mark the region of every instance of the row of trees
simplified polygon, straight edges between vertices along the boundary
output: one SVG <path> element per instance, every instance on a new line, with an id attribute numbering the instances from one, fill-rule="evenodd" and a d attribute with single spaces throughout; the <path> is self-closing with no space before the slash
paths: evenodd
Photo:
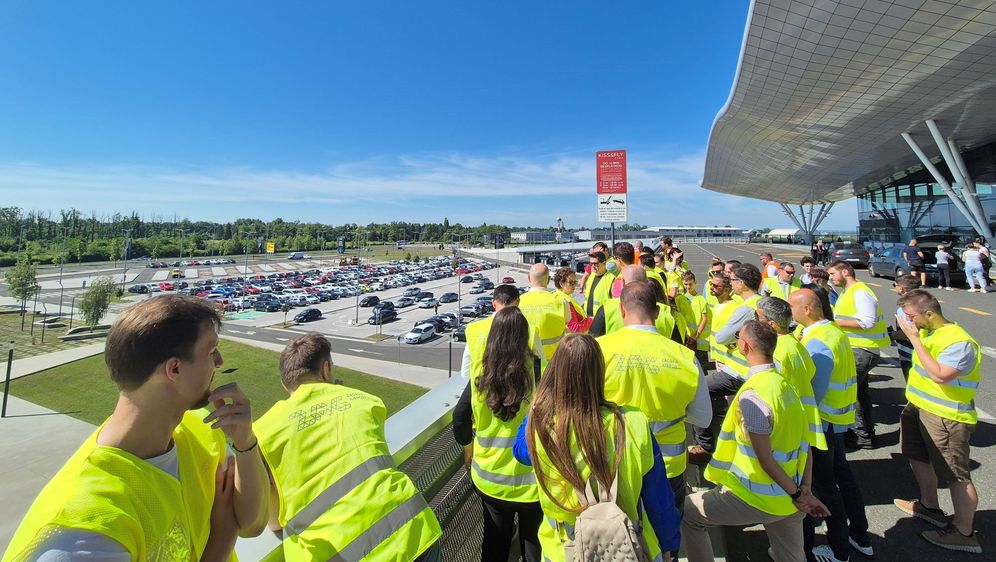
<path id="1" fill-rule="evenodd" d="M 41 288 L 37 281 L 37 267 L 26 253 L 5 275 L 4 280 L 11 295 L 21 303 L 21 329 L 24 330 L 24 317 L 28 308 L 26 304 L 38 294 Z M 112 298 L 116 295 L 120 296 L 121 290 L 110 277 L 101 277 L 94 280 L 86 290 L 79 303 L 80 314 L 83 324 L 93 326 L 99 323 L 108 309 Z"/>
<path id="2" fill-rule="evenodd" d="M 350 248 L 358 244 L 383 244 L 403 240 L 415 243 L 450 243 L 459 241 L 466 244 L 482 243 L 497 232 L 510 232 L 510 228 L 504 225 L 483 223 L 478 226 L 466 226 L 459 223 L 451 224 L 445 217 L 441 223 L 419 223 L 400 221 L 362 225 L 351 223 L 335 225 L 312 222 L 286 221 L 279 218 L 269 221 L 241 218 L 227 224 L 156 215 L 142 217 L 137 214 L 85 215 L 77 209 L 50 211 L 26 211 L 18 207 L 0 207 L 0 266 L 13 266 L 21 252 L 28 252 L 37 263 L 108 261 L 123 258 L 128 239 L 132 241 L 129 256 L 161 258 L 187 256 L 204 257 L 258 252 L 260 240 L 274 242 L 278 251 L 314 251 L 335 248 L 341 236 Z M 528 227 L 524 229 L 554 231 L 554 227 Z M 640 225 L 621 225 L 625 229 L 641 228 Z"/>

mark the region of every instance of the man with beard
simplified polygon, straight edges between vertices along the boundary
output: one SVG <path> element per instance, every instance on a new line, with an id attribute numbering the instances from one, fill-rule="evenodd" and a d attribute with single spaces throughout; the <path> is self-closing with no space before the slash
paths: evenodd
<path id="1" fill-rule="evenodd" d="M 105 359 L 111 379 L 118 385 L 119 398 L 111 416 L 94 432 L 39 494 L 13 537 L 4 560 L 90 560 L 115 561 L 159 559 L 224 560 L 232 558 L 236 535 L 254 536 L 263 531 L 267 522 L 269 483 L 252 428 L 250 402 L 234 382 L 211 390 L 214 372 L 223 362 L 218 346 L 221 321 L 214 306 L 205 300 L 178 295 L 161 295 L 136 304 L 120 315 L 107 336 Z M 199 409 L 213 404 L 212 414 Z"/>

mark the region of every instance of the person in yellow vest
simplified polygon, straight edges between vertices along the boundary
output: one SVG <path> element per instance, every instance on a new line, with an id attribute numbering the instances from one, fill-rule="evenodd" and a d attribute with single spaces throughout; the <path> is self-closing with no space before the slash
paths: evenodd
<path id="1" fill-rule="evenodd" d="M 609 298 L 596 314 L 589 329 L 590 335 L 597 337 L 618 331 L 623 328 L 624 324 L 621 312 L 621 303 L 620 298 Z M 669 305 L 662 303 L 658 304 L 659 312 L 655 324 L 660 333 L 668 337 L 677 337 L 680 344 L 682 342 L 680 329 L 677 329 L 676 319 Z M 619 280 L 623 285 L 635 283 L 648 283 L 644 268 L 639 265 L 631 265 L 622 270 Z"/>
<path id="2" fill-rule="evenodd" d="M 617 275 L 628 266 L 635 264 L 637 255 L 634 250 L 633 245 L 627 242 L 617 242 L 613 248 L 613 256 L 618 268 Z M 617 278 L 613 283 L 611 294 L 612 298 L 618 298 L 621 293 L 623 284 L 621 280 Z"/>
<path id="3" fill-rule="evenodd" d="M 337 559 L 346 560 L 438 561 L 441 528 L 432 511 L 410 478 L 395 467 L 384 433 L 387 410 L 379 397 L 334 383 L 331 344 L 325 336 L 313 332 L 291 340 L 282 351 L 279 364 L 281 384 L 290 396 L 274 405 L 253 424 L 271 476 L 273 498 L 270 511 L 270 529 L 282 532 L 282 559 L 292 561 Z"/>
<path id="4" fill-rule="evenodd" d="M 605 399 L 620 405 L 638 407 L 650 420 L 650 425 L 662 453 L 667 474 L 679 511 L 683 506 L 686 488 L 685 475 L 687 465 L 686 448 L 686 422 L 698 427 L 706 426 L 712 421 L 712 409 L 703 370 L 692 351 L 659 333 L 655 325 L 655 319 L 659 312 L 653 289 L 648 283 L 627 283 L 621 297 L 621 310 L 625 328 L 596 339 L 606 362 L 605 387 Z"/>
<path id="5" fill-rule="evenodd" d="M 679 308 L 685 316 L 689 339 L 695 342 L 695 357 L 704 368 L 709 368 L 709 358 L 712 312 L 705 297 L 697 292 L 696 278 L 693 272 L 688 271 L 682 274 L 682 280 L 685 290 L 684 294 L 679 298 L 684 299 L 685 306 Z"/>
<path id="6" fill-rule="evenodd" d="M 717 276 L 726 275 L 725 270 L 725 262 L 714 258 L 707 273 L 708 277 L 704 284 L 703 293 L 710 308 L 714 307 L 716 304 L 716 297 L 712 295 L 711 287 L 712 279 Z"/>
<path id="7" fill-rule="evenodd" d="M 826 450 L 817 449 L 813 451 L 814 494 L 830 509 L 831 514 L 827 519 L 827 544 L 814 547 L 815 528 L 820 522 L 808 518 L 805 527 L 805 542 L 807 551 L 819 562 L 832 562 L 836 560 L 848 560 L 851 547 L 869 558 L 875 554 L 868 533 L 868 522 L 861 488 L 851 469 L 845 454 L 844 433 L 853 424 L 856 396 L 856 371 L 852 349 L 845 333 L 835 324 L 826 318 L 824 298 L 808 288 L 793 293 L 789 298 L 792 316 L 801 327 L 801 342 L 811 357 L 816 370 L 812 380 L 813 395 L 816 401 L 820 416 L 821 429 L 827 446 Z"/>
<path id="8" fill-rule="evenodd" d="M 773 257 L 771 253 L 766 252 L 759 255 L 759 259 L 761 266 L 760 270 L 762 279 L 765 279 L 771 277 L 776 277 L 778 272 L 779 263 L 773 259 Z"/>
<path id="9" fill-rule="evenodd" d="M 462 359 L 460 376 L 465 380 L 469 380 L 472 372 L 480 370 L 483 361 L 486 342 L 494 319 L 493 314 L 491 317 L 480 319 L 470 323 L 466 326 L 466 344 Z M 492 304 L 495 309 L 495 314 L 503 308 L 511 306 L 518 306 L 520 301 L 520 294 L 515 286 L 507 284 L 497 286 L 493 293 Z M 538 329 L 531 327 L 533 335 L 529 345 L 536 357 L 545 363 L 545 357 Z"/>
<path id="10" fill-rule="evenodd" d="M 567 324 L 571 317 L 569 304 L 561 299 L 556 298 L 548 288 L 550 281 L 550 273 L 546 264 L 538 263 L 531 266 L 528 276 L 530 289 L 519 297 L 519 308 L 532 326 L 538 330 L 540 335 L 542 347 L 547 362 L 552 357 L 561 339 L 567 330 Z"/>
<path id="11" fill-rule="evenodd" d="M 639 264 L 643 266 L 647 279 L 660 285 L 663 290 L 666 286 L 666 282 L 659 272 L 656 270 L 655 265 L 654 256 L 648 247 L 646 251 L 638 255 Z"/>
<path id="12" fill-rule="evenodd" d="M 483 562 L 507 562 L 513 537 L 516 533 L 516 518 L 518 522 L 519 551 L 527 562 L 539 562 L 541 555 L 537 534 L 542 518 L 535 476 L 531 468 L 516 461 L 513 455 L 514 438 L 528 411 L 540 373 L 539 365 L 529 348 L 530 330 L 527 320 L 517 307 L 506 307 L 495 314 L 493 326 L 488 335 L 483 365 L 474 372 L 454 411 L 453 418 L 454 437 L 458 443 L 465 446 L 474 443 L 470 470 L 471 478 L 482 502 L 484 523 L 481 556 Z"/>
<path id="13" fill-rule="evenodd" d="M 234 382 L 212 389 L 215 370 L 224 363 L 218 349 L 220 321 L 216 307 L 201 299 L 178 295 L 161 295 L 137 303 L 118 316 L 107 337 L 104 360 L 120 394 L 113 412 L 82 445 L 41 491 L 12 537 L 3 558 L 4 562 L 35 560 L 76 560 L 90 555 L 105 560 L 232 560 L 236 535 L 255 536 L 265 529 L 269 503 L 267 475 L 251 425 L 251 403 Z"/>
<path id="14" fill-rule="evenodd" d="M 605 263 L 606 270 L 614 275 L 618 275 L 618 268 L 615 260 L 610 258 L 610 251 L 606 242 L 598 241 L 593 244 L 589 252 L 589 256 L 596 253 L 601 253 L 606 259 L 601 260 Z M 587 285 L 588 279 L 596 273 L 597 267 L 590 261 L 585 268 L 585 272 L 580 282 L 580 286 L 583 290 Z"/>
<path id="15" fill-rule="evenodd" d="M 970 438 L 977 424 L 977 413 L 974 400 L 981 378 L 981 351 L 978 342 L 962 327 L 946 319 L 936 298 L 919 288 L 908 292 L 898 300 L 904 314 L 896 318 L 914 350 L 913 363 L 908 376 L 906 395 L 908 402 L 900 417 L 901 452 L 908 458 L 920 491 L 920 497 L 914 500 L 896 499 L 893 503 L 903 511 L 927 521 L 941 529 L 924 531 L 921 536 L 933 544 L 948 549 L 982 554 L 982 549 L 974 530 L 974 518 L 978 505 L 978 492 L 971 479 L 970 464 Z M 938 504 L 938 476 L 947 479 L 955 514 L 950 523 Z"/>
<path id="16" fill-rule="evenodd" d="M 553 283 L 556 289 L 554 297 L 568 304 L 571 317 L 567 323 L 567 327 L 571 332 L 582 333 L 587 331 L 591 323 L 592 319 L 585 314 L 584 310 L 580 304 L 574 297 L 577 286 L 577 280 L 576 273 L 571 269 L 567 267 L 562 267 L 554 273 Z"/>
<path id="17" fill-rule="evenodd" d="M 669 271 L 673 271 L 680 274 L 690 269 L 688 263 L 684 258 L 683 252 L 674 246 L 672 239 L 669 237 L 661 237 L 659 252 L 665 255 L 665 268 Z"/>
<path id="18" fill-rule="evenodd" d="M 611 298 L 611 288 L 617 274 L 607 270 L 606 263 L 607 254 L 600 251 L 594 251 L 588 255 L 591 272 L 582 281 L 582 292 L 584 296 L 584 310 L 587 317 L 593 318 L 604 302 Z"/>
<path id="19" fill-rule="evenodd" d="M 773 354 L 778 338 L 771 328 L 757 321 L 748 321 L 741 329 L 738 346 L 749 363 L 748 379 L 735 396 L 723 421 L 722 430 L 713 458 L 705 471 L 705 478 L 718 485 L 708 491 L 693 493 L 687 497 L 682 524 L 682 535 L 689 562 L 712 561 L 714 554 L 707 528 L 715 526 L 743 526 L 761 524 L 765 527 L 774 560 L 800 562 L 805 560 L 802 526 L 804 514 L 819 517 L 829 515 L 827 508 L 811 493 L 811 461 L 809 450 L 813 439 L 798 393 L 774 368 Z"/>
<path id="20" fill-rule="evenodd" d="M 834 306 L 834 322 L 844 330 L 854 351 L 857 374 L 857 399 L 856 420 L 853 434 L 849 433 L 845 440 L 849 448 L 874 448 L 878 446 L 869 387 L 870 371 L 880 362 L 880 349 L 889 346 L 891 342 L 887 330 L 887 325 L 877 298 L 871 288 L 864 283 L 856 280 L 853 267 L 845 261 L 834 261 L 827 269 L 830 281 L 840 294 Z"/>
<path id="21" fill-rule="evenodd" d="M 768 277 L 763 280 L 761 290 L 761 295 L 777 297 L 783 300 L 787 300 L 790 294 L 800 288 L 802 284 L 801 280 L 795 276 L 796 272 L 795 265 L 790 262 L 783 262 L 779 265 L 778 274 L 774 277 Z"/>
<path id="22" fill-rule="evenodd" d="M 680 516 L 676 509 L 659 448 L 650 428 L 647 416 L 636 408 L 618 406 L 605 398 L 605 363 L 597 341 L 585 333 L 567 335 L 539 384 L 529 415 L 516 436 L 514 455 L 521 462 L 535 467 L 544 519 L 539 532 L 543 558 L 552 562 L 569 562 L 565 548 L 574 538 L 574 524 L 583 508 L 576 492 L 583 494 L 588 483 L 602 492 L 617 484 L 616 503 L 631 521 L 638 523 L 642 541 L 651 560 L 670 560 L 670 552 L 678 549 Z"/>

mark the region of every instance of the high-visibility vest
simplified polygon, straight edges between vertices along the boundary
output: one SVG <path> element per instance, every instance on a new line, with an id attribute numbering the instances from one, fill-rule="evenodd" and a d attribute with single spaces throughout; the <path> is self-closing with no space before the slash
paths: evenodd
<path id="1" fill-rule="evenodd" d="M 532 396 L 532 392 L 520 404 L 518 412 L 509 421 L 503 421 L 487 406 L 486 395 L 478 390 L 477 383 L 484 370 L 472 373 L 470 378 L 471 398 L 475 437 L 471 467 L 471 477 L 478 491 L 491 497 L 513 502 L 538 502 L 538 493 L 534 473 L 532 467 L 518 462 L 513 455 L 513 449 L 518 429 L 528 412 Z M 526 364 L 532 381 L 532 360 L 531 355 Z"/>
<path id="2" fill-rule="evenodd" d="M 848 337 L 852 348 L 876 349 L 888 347 L 891 342 L 887 330 L 887 325 L 880 306 L 874 293 L 864 282 L 856 282 L 845 290 L 839 297 L 836 303 L 834 311 L 836 320 L 854 320 L 858 312 L 855 302 L 855 295 L 859 292 L 864 292 L 868 294 L 876 301 L 876 324 L 870 329 L 840 327 Z"/>
<path id="3" fill-rule="evenodd" d="M 278 519 L 283 528 L 282 550 L 286 560 L 413 560 L 436 542 L 441 535 L 440 525 L 423 497 L 408 476 L 396 468 L 384 436 L 386 408 L 378 397 L 344 386 L 325 383 L 307 383 L 300 386 L 289 398 L 279 401 L 253 424 L 260 449 L 272 473 L 279 496 Z"/>
<path id="4" fill-rule="evenodd" d="M 611 334 L 620 330 L 624 327 L 621 311 L 621 298 L 610 298 L 603 305 L 603 311 L 605 323 L 605 335 Z M 670 338 L 674 330 L 676 320 L 669 307 L 662 303 L 657 303 L 659 312 L 655 322 L 658 332 L 666 337 Z"/>
<path id="5" fill-rule="evenodd" d="M 470 373 L 482 371 L 486 344 L 494 318 L 494 315 L 486 318 L 474 321 L 467 325 L 465 330 L 466 342 L 470 357 Z M 535 340 L 539 338 L 538 329 L 530 325 L 530 335 L 529 348 L 535 353 Z M 544 366 L 545 369 L 545 358 L 543 358 Z"/>
<path id="6" fill-rule="evenodd" d="M 611 298 L 611 287 L 616 278 L 616 275 L 607 271 L 600 279 L 596 286 L 594 282 L 597 277 L 593 274 L 589 275 L 583 288 L 584 302 L 582 306 L 587 312 L 587 304 L 590 298 L 593 304 L 590 316 L 593 317 L 597 312 L 598 308 L 602 306 L 604 302 Z"/>
<path id="7" fill-rule="evenodd" d="M 650 419 L 650 426 L 661 449 L 669 478 L 683 474 L 687 466 L 685 417 L 688 406 L 694 398 L 699 381 L 699 372 L 696 366 L 694 352 L 662 335 L 637 329 L 627 329 L 597 338 L 606 364 L 605 379 L 605 399 L 614 403 L 638 408 Z"/>
<path id="8" fill-rule="evenodd" d="M 778 277 L 766 277 L 762 283 L 762 289 L 766 289 L 768 295 L 774 297 L 787 301 L 790 294 L 800 289 L 802 284 L 798 277 L 793 277 L 790 283 L 786 284 L 782 284 Z"/>
<path id="9" fill-rule="evenodd" d="M 684 287 L 680 271 L 668 271 L 664 273 L 665 287 L 665 292 L 669 292 L 674 287 L 677 291 L 676 295 L 680 295 L 684 293 Z"/>
<path id="10" fill-rule="evenodd" d="M 568 303 L 572 308 L 582 318 L 588 318 L 582 306 L 571 296 L 558 289 L 552 294 L 558 299 Z"/>
<path id="11" fill-rule="evenodd" d="M 856 369 L 853 351 L 848 338 L 842 328 L 829 321 L 810 327 L 804 331 L 802 342 L 803 346 L 814 338 L 827 346 L 834 356 L 834 365 L 827 391 L 819 405 L 821 419 L 833 424 L 846 426 L 855 423 L 855 406 L 857 398 Z"/>
<path id="12" fill-rule="evenodd" d="M 544 354 L 547 361 L 551 359 L 567 329 L 564 303 L 547 290 L 530 290 L 520 296 L 519 308 L 531 326 L 538 329 L 543 347 Z"/>
<path id="13" fill-rule="evenodd" d="M 37 559 L 33 551 L 56 527 L 103 534 L 119 544 L 129 553 L 131 560 L 199 560 L 210 536 L 210 514 L 214 497 L 216 468 L 226 460 L 226 444 L 224 434 L 219 430 L 213 430 L 202 421 L 207 411 L 199 410 L 186 412 L 172 435 L 177 452 L 179 479 L 121 449 L 97 445 L 97 437 L 106 421 L 89 437 L 40 492 L 17 529 L 3 557 L 4 562 Z"/>
<path id="14" fill-rule="evenodd" d="M 662 289 L 667 290 L 667 286 L 665 281 L 661 274 L 658 273 L 655 268 L 644 267 L 648 281 L 650 280 L 654 281 L 660 285 Z"/>
<path id="15" fill-rule="evenodd" d="M 779 262 L 772 260 L 760 268 L 760 272 L 763 280 L 769 278 L 767 271 L 769 266 L 773 266 L 777 270 L 780 266 Z"/>
<path id="16" fill-rule="evenodd" d="M 712 312 L 704 296 L 699 294 L 693 296 L 687 293 L 678 298 L 685 300 L 685 307 L 679 307 L 685 315 L 685 319 L 688 327 L 688 335 L 694 337 L 700 323 L 704 314 L 707 318 L 705 326 L 697 341 L 697 349 L 701 351 L 708 351 L 710 348 L 709 338 L 711 335 Z"/>
<path id="17" fill-rule="evenodd" d="M 538 534 L 544 560 L 551 562 L 567 562 L 563 543 L 574 538 L 574 526 L 581 506 L 574 489 L 553 466 L 538 436 L 534 436 L 537 458 L 532 459 L 534 466 L 546 476 L 547 491 L 540 487 L 540 502 L 544 515 Z M 618 479 L 617 504 L 631 520 L 636 521 L 638 516 L 637 506 L 642 488 L 643 476 L 653 468 L 652 435 L 649 430 L 647 417 L 637 409 L 622 407 L 626 433 L 625 446 L 619 468 Z M 614 414 L 609 409 L 601 409 L 605 438 L 606 450 L 610 456 L 608 463 L 610 467 L 615 467 L 615 439 L 617 424 Z M 656 536 L 644 510 L 642 521 L 642 535 L 646 542 L 651 559 L 657 560 L 661 552 Z M 586 482 L 591 475 L 591 471 L 584 460 L 575 434 L 571 429 L 570 446 L 580 477 Z M 559 503 L 575 510 L 564 510 L 553 501 L 554 496 Z"/>
<path id="18" fill-rule="evenodd" d="M 805 410 L 806 418 L 814 439 L 810 444 L 818 449 L 827 450 L 827 445 L 819 411 L 812 386 L 812 380 L 816 372 L 816 368 L 811 356 L 805 347 L 791 334 L 778 335 L 776 347 L 773 354 L 776 369 L 796 390 L 799 395 Z"/>
<path id="19" fill-rule="evenodd" d="M 741 376 L 741 378 L 746 378 L 749 367 L 746 359 L 739 349 L 736 345 L 726 345 L 718 344 L 713 336 L 711 343 L 711 349 L 715 356 L 723 358 L 718 360 Z M 747 299 L 744 299 L 742 304 L 735 308 L 737 311 L 746 307 L 755 312 L 757 308 L 757 304 L 761 296 L 756 294 Z M 713 329 L 714 333 L 723 327 L 733 317 L 733 310 L 728 314 L 724 314 L 725 321 L 717 326 L 714 322 Z M 728 307 L 723 307 L 725 312 Z"/>
<path id="20" fill-rule="evenodd" d="M 976 340 L 957 324 L 950 323 L 932 331 L 920 330 L 921 340 L 928 353 L 935 359 L 948 347 L 953 344 L 967 341 L 975 350 L 975 365 L 968 374 L 959 376 L 945 383 L 937 383 L 929 377 L 917 353 L 913 352 L 913 364 L 909 371 L 906 393 L 906 398 L 917 407 L 941 417 L 965 424 L 977 424 L 977 415 L 974 400 L 981 378 L 981 350 Z"/>
<path id="21" fill-rule="evenodd" d="M 725 417 L 713 456 L 703 475 L 710 481 L 726 487 L 741 500 L 760 511 L 778 516 L 788 516 L 798 511 L 789 496 L 795 489 L 783 490 L 761 466 L 742 421 L 740 398 L 743 392 L 752 391 L 771 409 L 773 430 L 769 437 L 773 458 L 797 486 L 802 483 L 812 438 L 800 398 L 793 386 L 774 370 L 768 370 L 752 375 L 737 392 Z"/>

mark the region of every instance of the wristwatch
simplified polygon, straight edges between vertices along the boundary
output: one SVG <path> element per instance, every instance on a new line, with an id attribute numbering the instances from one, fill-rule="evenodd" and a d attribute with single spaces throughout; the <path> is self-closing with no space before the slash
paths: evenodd
<path id="1" fill-rule="evenodd" d="M 794 501 L 799 499 L 802 495 L 803 491 L 802 487 L 798 487 L 795 493 L 790 494 L 790 498 Z"/>

